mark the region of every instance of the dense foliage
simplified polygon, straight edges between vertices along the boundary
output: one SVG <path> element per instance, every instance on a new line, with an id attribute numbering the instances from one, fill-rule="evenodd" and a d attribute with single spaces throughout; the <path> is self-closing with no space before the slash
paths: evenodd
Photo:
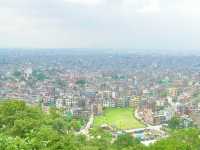
<path id="1" fill-rule="evenodd" d="M 200 146 L 200 133 L 198 129 L 187 129 L 175 131 L 171 136 L 156 143 L 148 147 L 141 144 L 139 140 L 133 138 L 132 136 L 125 134 L 120 135 L 114 142 L 111 134 L 107 133 L 100 129 L 93 129 L 90 134 L 90 138 L 86 138 L 85 136 L 76 134 L 76 130 L 80 128 L 80 122 L 75 119 L 62 116 L 58 110 L 54 109 L 50 110 L 49 114 L 44 113 L 39 107 L 27 106 L 24 102 L 20 101 L 9 101 L 0 103 L 0 149 L 3 150 L 199 150 Z"/>

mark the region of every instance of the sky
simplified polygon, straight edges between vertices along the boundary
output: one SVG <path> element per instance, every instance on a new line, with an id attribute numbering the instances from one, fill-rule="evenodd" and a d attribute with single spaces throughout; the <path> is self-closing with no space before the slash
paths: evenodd
<path id="1" fill-rule="evenodd" d="M 183 51 L 196 50 L 200 49 L 200 1 L 198 0 L 0 0 L 0 47 L 3 48 L 82 48 L 103 48 L 126 49 L 143 49 L 174 50 L 178 49 Z"/>

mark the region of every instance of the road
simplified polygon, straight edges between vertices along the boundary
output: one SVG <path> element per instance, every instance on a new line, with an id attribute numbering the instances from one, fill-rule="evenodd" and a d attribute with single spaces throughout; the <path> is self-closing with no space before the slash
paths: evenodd
<path id="1" fill-rule="evenodd" d="M 144 131 L 146 129 L 154 130 L 163 131 L 161 130 L 162 126 L 163 125 L 158 125 L 154 126 L 149 126 L 144 128 L 140 128 L 125 130 L 125 132 L 129 133 L 133 133 L 139 131 Z"/>
<path id="2" fill-rule="evenodd" d="M 142 120 L 142 119 L 138 114 L 138 110 L 136 109 L 134 113 L 135 117 L 137 118 L 135 119 Z"/>
<path id="3" fill-rule="evenodd" d="M 91 115 L 88 122 L 87 123 L 85 127 L 78 132 L 78 134 L 88 135 L 89 131 L 89 130 L 91 127 L 93 123 L 94 119 L 94 115 L 92 113 Z"/>

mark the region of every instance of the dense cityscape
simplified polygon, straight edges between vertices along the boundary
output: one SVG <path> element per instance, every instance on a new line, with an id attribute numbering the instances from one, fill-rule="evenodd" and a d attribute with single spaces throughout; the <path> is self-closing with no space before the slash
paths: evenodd
<path id="1" fill-rule="evenodd" d="M 0 150 L 200 150 L 200 27 L 200 15 L 200 0 L 85 0 L 0 0 L 0 137 Z"/>
<path id="2" fill-rule="evenodd" d="M 199 56 L 178 56 L 157 54 L 127 53 L 122 53 L 112 50 L 107 50 L 93 52 L 89 49 L 84 49 L 81 53 L 79 49 L 59 50 L 31 50 L 27 51 L 6 49 L 8 50 L 1 50 L 0 61 L 0 101 L 15 100 L 25 101 L 28 105 L 41 107 L 42 111 L 48 114 L 53 107 L 60 111 L 63 117 L 71 117 L 81 120 L 76 130 L 77 134 L 82 134 L 90 137 L 90 130 L 100 128 L 105 131 L 110 133 L 114 139 L 124 133 L 130 134 L 146 146 L 160 140 L 170 136 L 169 128 L 188 128 L 200 126 L 200 73 Z"/>

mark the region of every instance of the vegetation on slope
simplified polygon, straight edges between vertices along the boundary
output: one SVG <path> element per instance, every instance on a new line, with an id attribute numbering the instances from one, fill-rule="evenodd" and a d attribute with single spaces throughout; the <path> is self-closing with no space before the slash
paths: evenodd
<path id="1" fill-rule="evenodd" d="M 20 101 L 8 101 L 0 104 L 0 149 L 3 150 L 162 150 L 199 150 L 200 144 L 200 137 L 199 139 L 200 131 L 197 129 L 187 129 L 177 130 L 168 138 L 162 140 L 148 147 L 143 146 L 140 141 L 127 134 L 123 134 L 119 136 L 116 140 L 111 143 L 113 137 L 108 133 L 100 129 L 96 129 L 91 131 L 91 138 L 89 139 L 84 136 L 74 134 L 77 129 L 78 120 L 76 120 L 63 117 L 59 111 L 55 109 L 51 109 L 49 114 L 44 113 L 41 109 L 37 107 L 27 106 L 24 102 Z"/>

